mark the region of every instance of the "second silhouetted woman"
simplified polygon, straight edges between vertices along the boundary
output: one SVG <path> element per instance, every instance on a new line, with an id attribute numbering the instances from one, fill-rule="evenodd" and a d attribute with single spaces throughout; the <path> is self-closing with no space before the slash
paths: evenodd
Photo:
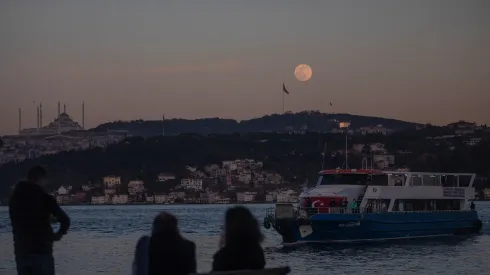
<path id="1" fill-rule="evenodd" d="M 149 248 L 148 271 L 149 275 L 163 274 L 180 275 L 192 273 L 196 273 L 196 249 L 194 243 L 183 238 L 180 233 L 178 227 L 177 220 L 173 215 L 164 212 L 158 215 L 155 219 L 153 225 L 153 231 L 149 241 Z"/>
<path id="2" fill-rule="evenodd" d="M 244 207 L 239 206 L 228 209 L 225 219 L 224 245 L 214 256 L 213 267 L 213 271 L 251 270 L 263 269 L 265 266 L 265 257 L 261 245 L 263 239 L 258 222 L 248 209 Z"/>

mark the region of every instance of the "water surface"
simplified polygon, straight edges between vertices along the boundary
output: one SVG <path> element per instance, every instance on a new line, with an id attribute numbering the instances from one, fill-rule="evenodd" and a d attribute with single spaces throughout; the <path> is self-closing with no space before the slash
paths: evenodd
<path id="1" fill-rule="evenodd" d="M 218 238 L 226 209 L 229 205 L 129 205 L 127 206 L 75 206 L 63 207 L 72 219 L 72 226 L 68 235 L 55 245 L 55 254 L 57 274 L 75 275 L 110 274 L 129 274 L 136 241 L 140 236 L 149 232 L 152 220 L 158 212 L 164 210 L 175 214 L 179 219 L 181 230 L 185 236 L 197 244 L 198 271 L 205 272 L 211 270 L 212 258 L 218 247 Z M 488 256 L 490 255 L 490 230 L 486 221 L 490 220 L 490 202 L 479 202 L 476 207 L 484 221 L 484 234 L 467 237 L 453 237 L 437 239 L 410 240 L 364 245 L 304 245 L 296 247 L 282 247 L 280 236 L 272 230 L 263 230 L 265 237 L 264 248 L 266 253 L 267 265 L 271 267 L 289 265 L 292 269 L 292 274 L 322 275 L 327 274 L 420 274 L 489 274 Z M 5 275 L 15 274 L 12 239 L 7 207 L 0 207 L 0 274 Z M 268 205 L 248 205 L 261 223 Z"/>

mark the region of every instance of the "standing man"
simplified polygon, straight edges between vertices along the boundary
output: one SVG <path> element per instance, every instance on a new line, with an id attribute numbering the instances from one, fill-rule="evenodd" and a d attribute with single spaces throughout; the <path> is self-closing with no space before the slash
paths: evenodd
<path id="1" fill-rule="evenodd" d="M 53 252 L 53 241 L 59 241 L 67 232 L 70 225 L 70 220 L 66 213 L 59 206 L 54 198 L 43 189 L 42 184 L 47 174 L 46 170 L 43 167 L 37 166 L 29 170 L 27 181 L 21 181 L 15 187 L 9 202 L 9 213 L 13 232 L 14 242 L 14 250 L 18 275 L 55 275 Z M 52 214 L 60 223 L 60 228 L 58 232 L 54 233 L 51 225 L 51 218 Z"/>

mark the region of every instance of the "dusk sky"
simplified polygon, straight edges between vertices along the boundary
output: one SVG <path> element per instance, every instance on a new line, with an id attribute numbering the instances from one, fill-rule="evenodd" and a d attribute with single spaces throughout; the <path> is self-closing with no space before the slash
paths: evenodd
<path id="1" fill-rule="evenodd" d="M 108 121 L 139 119 L 182 118 L 220 117 L 246 119 L 281 112 L 282 81 L 291 93 L 286 99 L 286 109 L 291 111 L 312 110 L 386 117 L 424 123 L 445 124 L 461 119 L 490 125 L 490 1 L 432 0 L 381 1 L 337 0 L 294 1 L 284 0 L 243 1 L 233 0 L 180 0 L 151 1 L 117 0 L 111 1 L 81 0 L 1 0 L 0 5 L 0 134 L 14 134 L 18 127 L 18 107 L 23 109 L 23 127 L 36 127 L 36 104 L 42 101 L 45 125 L 56 116 L 58 100 L 67 105 L 67 111 L 76 121 L 81 121 L 81 103 L 85 102 L 86 126 L 91 128 Z M 296 81 L 293 74 L 295 66 L 302 63 L 310 64 L 314 77 L 306 84 Z"/>

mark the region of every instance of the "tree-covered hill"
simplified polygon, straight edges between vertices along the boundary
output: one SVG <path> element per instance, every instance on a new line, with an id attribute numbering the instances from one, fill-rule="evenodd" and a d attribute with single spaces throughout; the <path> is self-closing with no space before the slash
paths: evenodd
<path id="1" fill-rule="evenodd" d="M 306 111 L 298 113 L 274 114 L 248 120 L 237 121 L 230 119 L 210 118 L 190 120 L 182 119 L 175 119 L 165 120 L 164 125 L 166 135 L 173 135 L 183 133 L 192 133 L 205 134 L 216 133 L 221 134 L 242 133 L 265 132 L 283 132 L 288 126 L 297 129 L 306 126 L 309 131 L 327 132 L 339 124 L 334 121 L 350 122 L 352 127 L 356 128 L 381 124 L 385 127 L 398 130 L 410 128 L 413 128 L 418 124 L 392 119 L 345 114 L 327 114 L 314 111 Z M 137 135 L 146 136 L 162 135 L 162 121 L 152 121 L 136 120 L 134 121 L 119 121 L 102 124 L 92 130 L 98 131 L 125 130 Z"/>

